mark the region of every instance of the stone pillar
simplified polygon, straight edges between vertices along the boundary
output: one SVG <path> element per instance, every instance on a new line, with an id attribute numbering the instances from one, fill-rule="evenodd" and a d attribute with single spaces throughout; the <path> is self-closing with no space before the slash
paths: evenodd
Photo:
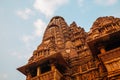
<path id="1" fill-rule="evenodd" d="M 54 73 L 54 80 L 57 80 L 57 72 L 55 68 Z"/>
<path id="2" fill-rule="evenodd" d="M 51 64 L 51 70 L 53 71 L 54 75 L 54 80 L 58 80 L 55 78 L 57 77 L 55 65 L 53 64 Z"/>
<path id="3" fill-rule="evenodd" d="M 51 70 L 54 71 L 55 71 L 55 65 L 53 64 L 51 64 Z"/>
<path id="4" fill-rule="evenodd" d="M 106 52 L 106 51 L 104 46 L 101 46 L 98 48 L 102 54 Z"/>
<path id="5" fill-rule="evenodd" d="M 40 76 L 41 72 L 40 67 L 39 65 L 37 68 L 37 76 Z"/>

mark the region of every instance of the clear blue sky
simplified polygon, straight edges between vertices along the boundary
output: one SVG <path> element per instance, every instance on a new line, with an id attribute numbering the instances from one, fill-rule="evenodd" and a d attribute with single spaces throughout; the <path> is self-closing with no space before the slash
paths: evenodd
<path id="1" fill-rule="evenodd" d="M 69 26 L 74 20 L 76 22 L 78 26 L 84 27 L 86 31 L 90 31 L 89 30 L 93 23 L 96 19 L 97 18 L 101 16 L 112 16 L 119 17 L 120 19 L 120 0 L 0 0 L 0 80 L 25 80 L 25 76 L 16 70 L 16 68 L 23 65 L 27 63 L 28 58 L 32 55 L 32 53 L 37 47 L 41 42 L 44 30 L 52 17 L 58 15 L 64 17 Z"/>

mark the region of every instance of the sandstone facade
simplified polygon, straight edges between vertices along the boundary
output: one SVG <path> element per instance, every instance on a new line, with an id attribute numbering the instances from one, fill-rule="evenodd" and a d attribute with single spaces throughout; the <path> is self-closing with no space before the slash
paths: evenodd
<path id="1" fill-rule="evenodd" d="M 23 66 L 18 68 L 19 71 L 23 73 L 26 77 L 26 80 L 120 80 L 120 18 L 116 18 L 112 16 L 100 17 L 94 22 L 89 32 L 85 32 L 84 28 L 80 27 L 77 26 L 75 22 L 74 22 L 69 26 L 62 17 L 58 16 L 56 16 L 51 19 L 44 33 L 43 39 L 42 42 L 33 53 L 33 56 L 29 59 L 27 64 Z"/>

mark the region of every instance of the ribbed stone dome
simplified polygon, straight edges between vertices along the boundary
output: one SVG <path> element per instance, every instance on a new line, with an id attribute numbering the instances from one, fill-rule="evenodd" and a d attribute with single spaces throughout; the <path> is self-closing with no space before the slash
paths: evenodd
<path id="1" fill-rule="evenodd" d="M 62 18 L 60 19 L 64 20 L 64 18 L 60 16 L 54 16 L 51 20 L 52 22 L 53 19 L 57 19 Z"/>
<path id="2" fill-rule="evenodd" d="M 105 17 L 101 17 L 97 18 L 95 22 L 93 24 L 91 29 L 101 28 L 102 27 L 109 24 L 115 23 L 119 21 L 120 21 L 120 18 L 116 18 L 112 16 L 107 16 Z"/>

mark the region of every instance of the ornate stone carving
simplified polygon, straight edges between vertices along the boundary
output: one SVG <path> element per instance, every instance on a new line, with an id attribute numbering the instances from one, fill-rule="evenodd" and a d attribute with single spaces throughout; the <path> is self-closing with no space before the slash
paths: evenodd
<path id="1" fill-rule="evenodd" d="M 82 27 L 78 27 L 76 23 L 74 21 L 69 27 L 63 18 L 59 16 L 54 16 L 50 21 L 45 31 L 42 42 L 38 47 L 33 53 L 32 57 L 29 59 L 27 64 L 17 69 L 21 72 L 27 76 L 26 80 L 114 80 L 119 80 L 120 78 L 120 29 L 120 18 L 116 18 L 112 16 L 100 17 L 94 22 L 92 27 L 89 32 L 85 32 L 83 28 Z"/>

